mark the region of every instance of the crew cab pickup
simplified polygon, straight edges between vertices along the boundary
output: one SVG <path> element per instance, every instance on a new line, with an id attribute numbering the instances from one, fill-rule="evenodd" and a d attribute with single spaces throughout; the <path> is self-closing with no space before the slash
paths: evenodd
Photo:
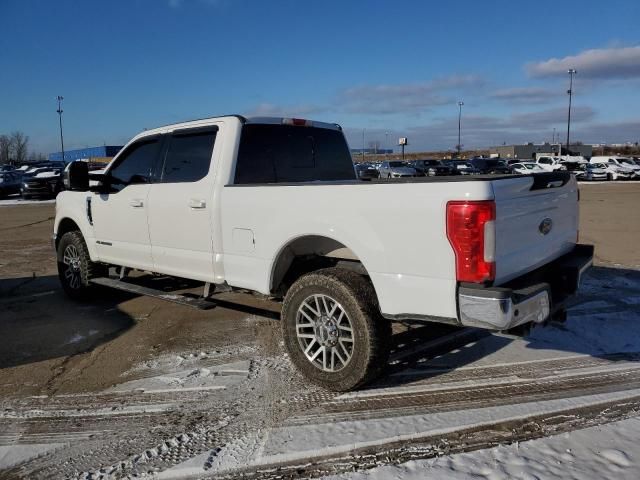
<path id="1" fill-rule="evenodd" d="M 578 244 L 578 192 L 576 182 L 568 172 L 547 172 L 535 175 L 488 175 L 403 178 L 390 181 L 358 182 L 343 130 L 338 125 L 299 119 L 225 116 L 149 129 L 133 138 L 100 175 L 89 174 L 85 162 L 74 162 L 66 173 L 67 190 L 57 196 L 54 238 L 61 284 L 70 297 L 84 297 L 96 284 L 127 281 L 127 273 L 133 269 L 204 282 L 206 296 L 214 289 L 242 289 L 282 299 L 282 328 L 285 346 L 295 366 L 311 380 L 327 388 L 342 391 L 354 389 L 376 376 L 387 361 L 392 320 L 403 319 L 503 330 L 529 322 L 545 322 L 576 291 L 582 274 L 592 262 L 593 247 Z M 107 277 L 115 266 L 120 278 Z"/>

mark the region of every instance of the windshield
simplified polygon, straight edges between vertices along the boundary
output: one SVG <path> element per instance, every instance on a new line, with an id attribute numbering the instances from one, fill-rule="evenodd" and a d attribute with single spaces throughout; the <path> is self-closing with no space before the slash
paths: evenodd
<path id="1" fill-rule="evenodd" d="M 599 168 L 603 169 L 606 168 L 606 165 L 602 163 L 594 163 L 596 164 L 591 164 L 592 168 Z"/>
<path id="2" fill-rule="evenodd" d="M 619 162 L 623 164 L 634 166 L 635 166 L 635 163 L 634 163 L 628 159 L 624 158 L 626 159 L 619 159 Z"/>
<path id="3" fill-rule="evenodd" d="M 406 167 L 409 165 L 405 162 L 399 161 L 391 161 L 390 163 L 389 161 L 389 166 L 393 168 L 402 167 Z"/>

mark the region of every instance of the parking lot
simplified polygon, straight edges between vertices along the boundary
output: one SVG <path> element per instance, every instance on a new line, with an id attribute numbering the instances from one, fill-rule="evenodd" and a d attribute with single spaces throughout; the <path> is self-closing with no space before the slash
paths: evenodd
<path id="1" fill-rule="evenodd" d="M 64 296 L 59 286 L 50 240 L 55 203 L 0 201 L 0 469 L 7 478 L 98 478 L 102 475 L 126 476 L 154 473 L 165 479 L 198 476 L 295 478 L 342 472 L 528 439 L 624 418 L 640 408 L 640 250 L 636 244 L 640 234 L 640 184 L 636 182 L 581 184 L 580 241 L 596 245 L 596 267 L 590 273 L 566 323 L 538 327 L 525 337 L 438 325 L 399 322 L 394 325 L 393 353 L 385 376 L 362 391 L 338 396 L 309 385 L 291 367 L 280 342 L 279 304 L 234 293 L 218 294 L 219 307 L 204 312 L 150 298 L 105 290 L 91 304 L 75 303 Z"/>

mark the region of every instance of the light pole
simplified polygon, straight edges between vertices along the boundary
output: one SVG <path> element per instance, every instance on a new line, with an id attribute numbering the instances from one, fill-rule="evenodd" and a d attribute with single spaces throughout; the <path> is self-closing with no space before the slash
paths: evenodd
<path id="1" fill-rule="evenodd" d="M 458 127 L 458 142 L 457 147 L 458 157 L 460 157 L 461 149 L 461 115 L 462 107 L 465 103 L 462 101 L 458 101 L 459 110 Z"/>
<path id="2" fill-rule="evenodd" d="M 365 130 L 363 127 L 362 134 L 362 160 L 364 163 L 365 159 Z"/>
<path id="3" fill-rule="evenodd" d="M 62 119 L 62 115 L 63 111 L 61 105 L 63 98 L 62 96 L 57 96 L 58 107 L 57 112 L 59 115 L 60 141 L 61 140 L 62 161 L 66 163 L 65 160 L 64 144 L 63 139 Z"/>
<path id="4" fill-rule="evenodd" d="M 566 148 L 566 154 L 569 155 L 570 131 L 571 112 L 572 94 L 572 90 L 573 76 L 578 72 L 574 69 L 569 69 L 568 72 L 570 76 L 570 83 L 569 88 L 567 92 L 569 96 L 568 119 L 567 127 Z"/>
<path id="5" fill-rule="evenodd" d="M 385 150 L 387 150 L 386 156 L 387 160 L 389 158 L 388 147 L 389 146 L 388 139 L 389 132 L 387 130 L 385 133 Z"/>

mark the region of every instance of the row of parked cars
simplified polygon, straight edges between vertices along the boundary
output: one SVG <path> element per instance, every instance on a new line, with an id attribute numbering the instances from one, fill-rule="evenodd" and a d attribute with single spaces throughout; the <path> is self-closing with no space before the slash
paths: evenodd
<path id="1" fill-rule="evenodd" d="M 456 159 L 450 160 L 436 160 L 436 159 L 405 161 L 362 162 L 355 165 L 358 177 L 362 180 L 451 175 L 503 174 L 532 174 L 560 170 L 570 171 L 579 180 L 603 180 L 640 179 L 640 158 L 613 156 L 595 156 L 588 160 L 580 156 L 566 156 L 562 157 L 540 156 L 536 159 L 528 160 L 477 157 L 467 160 Z"/>
<path id="2" fill-rule="evenodd" d="M 61 161 L 43 161 L 26 164 L 20 166 L 4 165 L 0 167 L 0 198 L 4 198 L 8 196 L 18 194 L 24 199 L 41 198 L 54 198 L 58 193 L 64 189 L 63 178 L 63 173 L 68 164 Z M 88 169 L 92 170 L 104 167 L 104 165 L 96 164 L 90 164 Z"/>

